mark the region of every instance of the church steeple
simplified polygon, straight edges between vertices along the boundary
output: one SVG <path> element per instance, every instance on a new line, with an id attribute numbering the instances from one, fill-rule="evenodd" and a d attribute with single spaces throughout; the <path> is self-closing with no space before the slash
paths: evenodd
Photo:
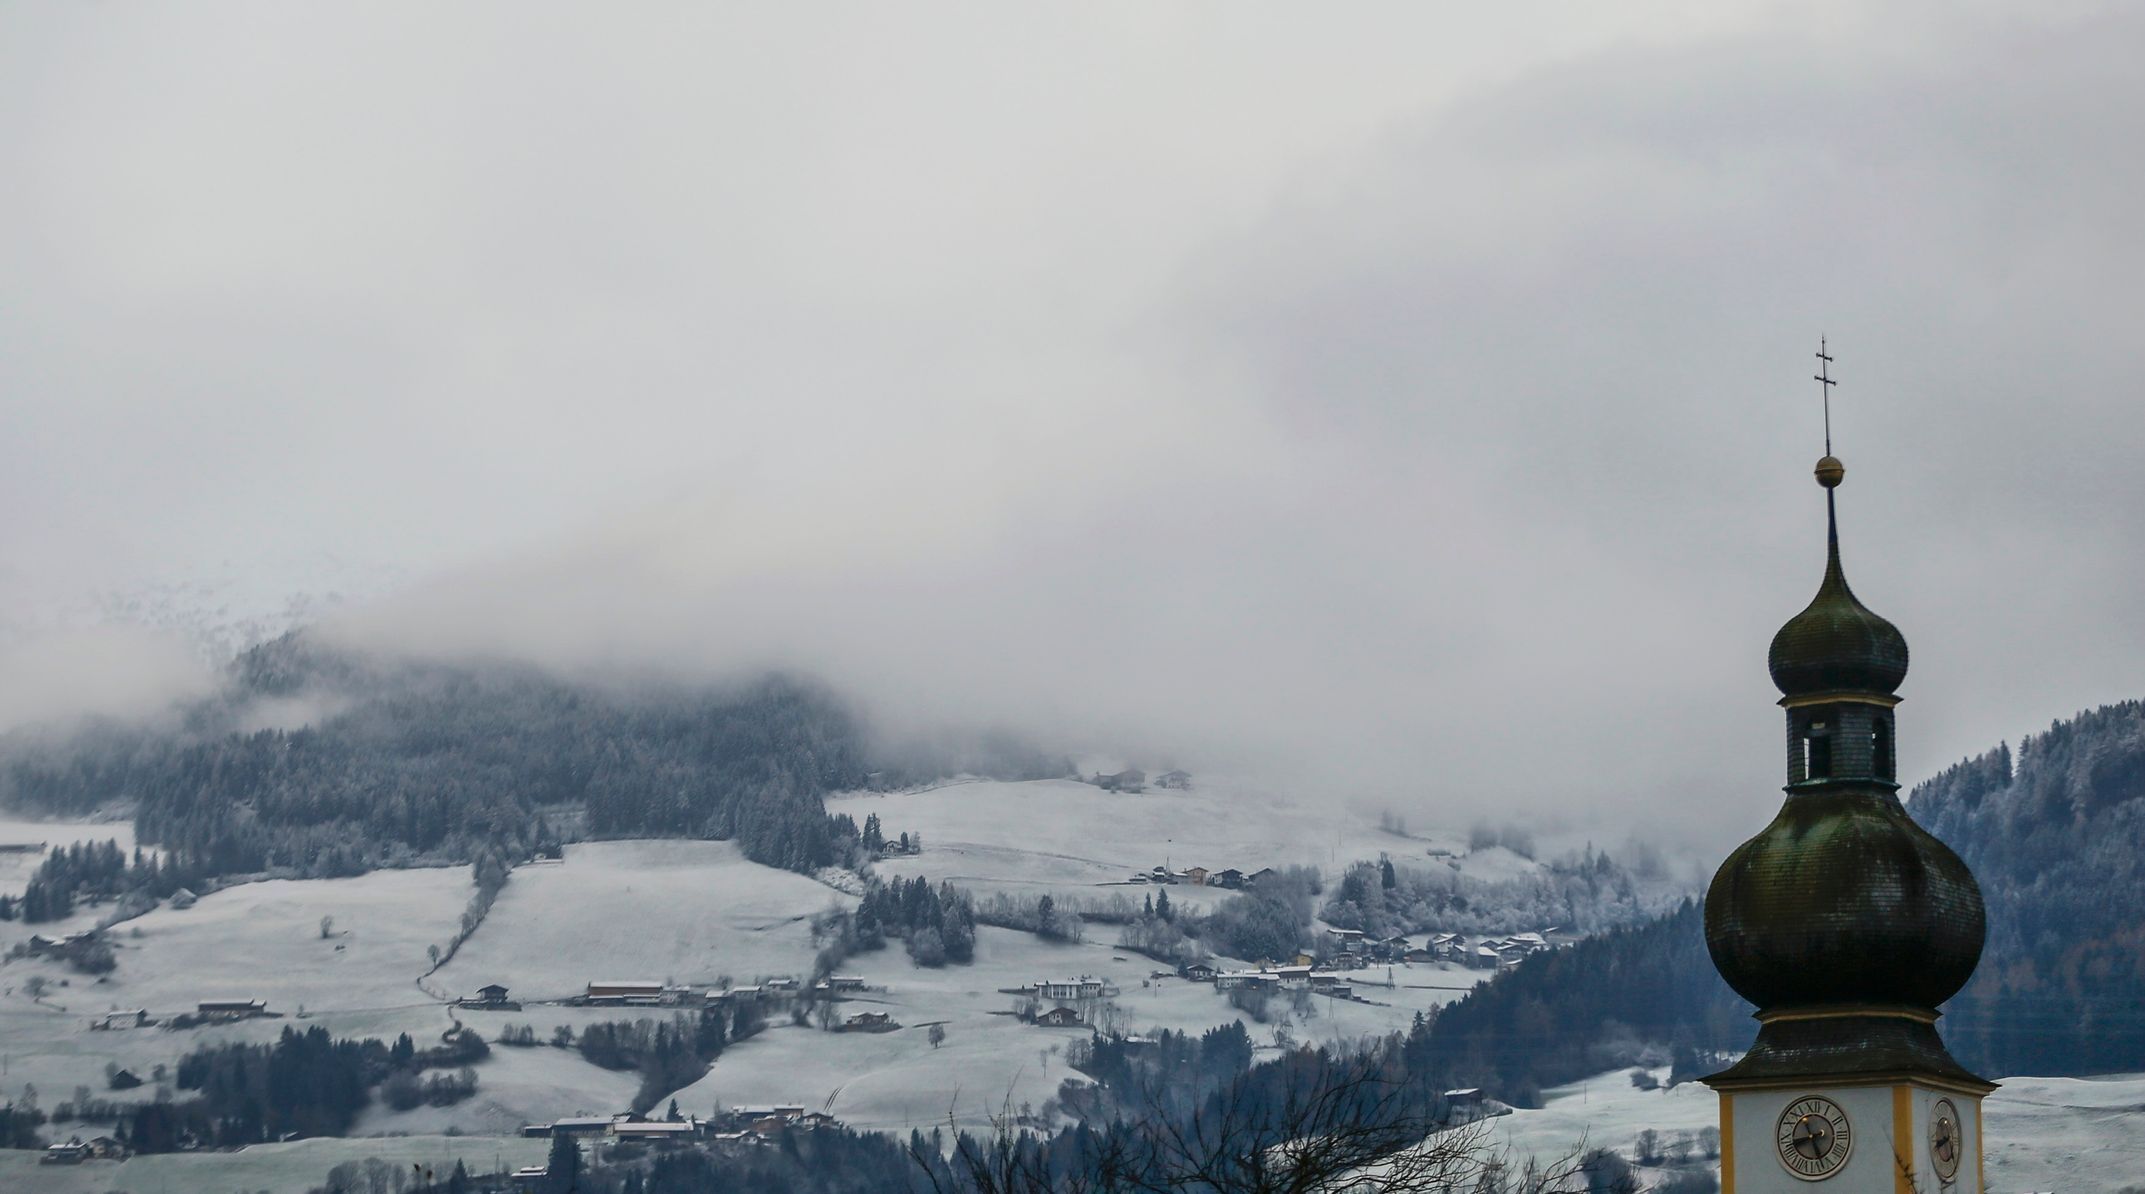
<path id="1" fill-rule="evenodd" d="M 1758 1008 L 1759 1033 L 1748 1054 L 1706 1082 L 1722 1092 L 1724 1138 L 1749 1137 L 1724 1163 L 1724 1192 L 1801 1189 L 1823 1180 L 1829 1189 L 1892 1192 L 1902 1170 L 1935 1176 L 1945 1191 L 1979 1191 L 1979 1178 L 1965 1185 L 1956 1157 L 1968 1137 L 1979 1142 L 1978 1098 L 1993 1088 L 1952 1059 L 1935 1030 L 1938 1008 L 1970 979 L 1984 943 L 1985 919 L 1981 894 L 1964 862 L 1910 819 L 1897 796 L 1894 714 L 1909 659 L 1904 635 L 1853 595 L 1841 564 L 1836 495 L 1846 470 L 1831 454 L 1815 469 L 1827 502 L 1827 563 L 1817 596 L 1774 635 L 1768 668 L 1783 696 L 1788 746 L 1786 800 L 1771 824 L 1728 856 L 1709 887 L 1704 914 L 1708 950 L 1725 981 Z M 1871 1156 L 1854 1157 L 1854 1122 L 1887 1130 Z M 1960 1101 L 1977 1109 L 1971 1129 L 1961 1126 Z"/>

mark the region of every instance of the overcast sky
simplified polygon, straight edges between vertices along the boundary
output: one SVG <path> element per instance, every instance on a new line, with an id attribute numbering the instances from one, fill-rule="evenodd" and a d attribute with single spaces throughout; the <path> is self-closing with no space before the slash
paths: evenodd
<path id="1" fill-rule="evenodd" d="M 1771 815 L 1782 770 L 1764 647 L 1818 585 L 1823 543 L 1816 338 L 1832 337 L 1845 561 L 1858 593 L 1913 643 L 1901 759 L 1914 777 L 2093 704 L 2143 695 L 2145 297 L 2145 11 L 2117 5 L 1205 5 L 542 6 L 0 5 L 0 623 L 9 628 L 0 718 L 158 700 L 185 671 L 171 645 L 122 628 L 52 630 L 53 608 L 213 571 L 275 593 L 391 576 L 332 629 L 365 644 L 722 674 L 770 664 L 810 667 L 896 724 L 1002 719 L 1055 741 L 1425 810 L 1528 809 L 1724 842 Z"/>

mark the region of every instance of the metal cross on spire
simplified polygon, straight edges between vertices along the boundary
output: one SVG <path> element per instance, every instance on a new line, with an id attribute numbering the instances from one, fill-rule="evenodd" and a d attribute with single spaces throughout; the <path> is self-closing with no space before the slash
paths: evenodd
<path id="1" fill-rule="evenodd" d="M 1833 359 L 1828 353 L 1825 337 L 1821 336 L 1820 352 L 1815 356 L 1822 362 L 1820 374 L 1814 375 L 1814 379 L 1821 381 L 1821 393 L 1824 399 L 1825 454 L 1829 457 L 1832 453 L 1830 436 L 1829 403 L 1830 389 L 1838 383 L 1829 377 L 1829 366 Z"/>

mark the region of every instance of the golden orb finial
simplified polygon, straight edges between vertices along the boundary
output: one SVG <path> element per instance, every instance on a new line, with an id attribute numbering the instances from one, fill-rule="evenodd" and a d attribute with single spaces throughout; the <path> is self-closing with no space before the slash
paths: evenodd
<path id="1" fill-rule="evenodd" d="M 1845 471 L 1843 463 L 1835 457 L 1828 454 L 1820 459 L 1814 471 L 1817 482 L 1824 488 L 1831 489 L 1838 487 L 1844 479 Z"/>

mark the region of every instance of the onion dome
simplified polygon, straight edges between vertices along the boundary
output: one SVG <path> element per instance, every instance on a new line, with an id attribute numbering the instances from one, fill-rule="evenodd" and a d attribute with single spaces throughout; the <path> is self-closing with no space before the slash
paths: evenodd
<path id="1" fill-rule="evenodd" d="M 1819 590 L 1808 606 L 1778 630 L 1769 649 L 1768 666 L 1775 685 L 1789 697 L 1829 693 L 1892 694 L 1907 675 L 1909 655 L 1905 638 L 1892 623 L 1865 607 L 1851 592 L 1841 567 L 1832 492 L 1844 477 L 1844 468 L 1837 459 L 1827 455 L 1817 465 L 1816 476 L 1827 491 L 1828 521 L 1828 566 Z"/>
<path id="2" fill-rule="evenodd" d="M 1730 855 L 1714 877 L 1704 905 L 1706 941 L 1715 966 L 1732 988 L 1762 1010 L 1829 1005 L 1900 1006 L 1933 1010 L 1963 987 L 1979 962 L 1986 930 L 1983 896 L 1964 861 L 1914 822 L 1891 792 L 1845 789 L 1801 794 L 1790 798 L 1770 825 Z"/>

